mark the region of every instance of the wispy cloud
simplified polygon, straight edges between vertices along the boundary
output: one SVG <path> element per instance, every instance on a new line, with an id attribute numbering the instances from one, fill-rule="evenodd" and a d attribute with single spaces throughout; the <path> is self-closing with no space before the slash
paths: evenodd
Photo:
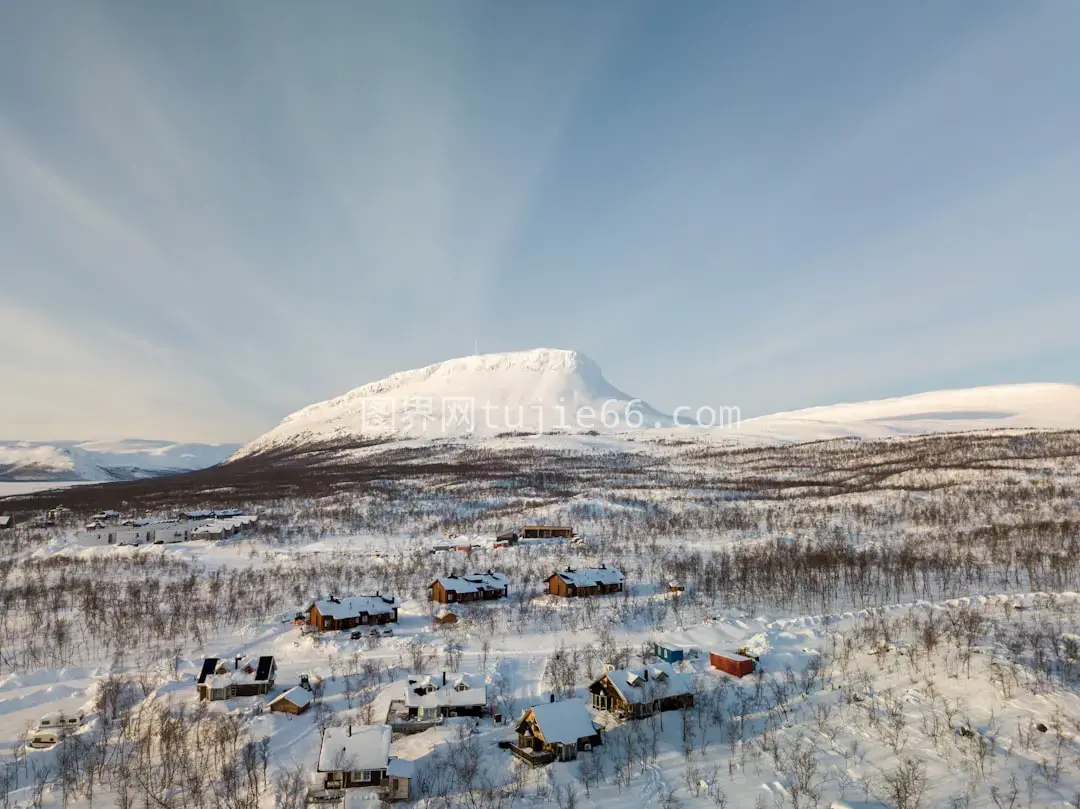
<path id="1" fill-rule="evenodd" d="M 303 6 L 285 2 L 221 8 L 82 3 L 62 14 L 30 6 L 0 40 L 0 213 L 5 223 L 2 342 L 19 388 L 0 397 L 0 432 L 36 437 L 148 434 L 179 438 L 246 439 L 289 411 L 387 373 L 461 353 L 547 344 L 581 348 L 596 356 L 620 384 L 661 404 L 723 401 L 758 411 L 818 403 L 857 391 L 882 392 L 951 373 L 1014 374 L 1017 361 L 1075 344 L 1072 331 L 1043 324 L 1012 344 L 992 336 L 994 323 L 1036 323 L 1078 294 L 1069 267 L 1079 248 L 1066 212 L 1076 209 L 1080 170 L 1067 134 L 1080 113 L 1054 101 L 1069 83 L 1047 65 L 1079 65 L 1068 35 L 1071 9 L 991 7 L 983 17 L 936 12 L 934 27 L 916 25 L 896 10 L 862 11 L 830 26 L 821 9 L 784 17 L 723 7 L 669 8 L 648 2 L 608 5 L 462 3 L 452 8 L 387 4 Z M 913 360 L 931 334 L 951 349 Z"/>

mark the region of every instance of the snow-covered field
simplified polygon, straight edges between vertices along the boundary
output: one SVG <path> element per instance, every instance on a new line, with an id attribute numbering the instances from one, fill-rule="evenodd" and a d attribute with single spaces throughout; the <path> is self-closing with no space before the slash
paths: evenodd
<path id="1" fill-rule="evenodd" d="M 65 488 L 94 482 L 96 481 L 62 481 L 48 482 L 44 481 L 32 482 L 10 482 L 0 481 L 0 498 L 19 495 Z"/>
<path id="2" fill-rule="evenodd" d="M 984 592 L 955 598 L 912 599 L 814 614 L 788 613 L 764 603 L 745 610 L 723 595 L 707 596 L 708 573 L 683 578 L 689 592 L 672 595 L 664 585 L 674 557 L 743 548 L 739 541 L 639 545 L 617 552 L 600 540 L 584 550 L 557 544 L 432 555 L 416 537 L 367 535 L 278 542 L 263 538 L 122 548 L 91 546 L 84 536 L 60 534 L 25 548 L 20 570 L 7 569 L 0 629 L 0 749 L 6 752 L 10 805 L 89 806 L 88 779 L 95 779 L 93 801 L 101 805 L 144 805 L 218 805 L 209 784 L 192 784 L 186 768 L 200 765 L 226 781 L 230 775 L 195 752 L 200 734 L 228 737 L 215 755 L 253 761 L 254 772 L 232 786 L 239 806 L 296 806 L 289 794 L 307 794 L 326 724 L 378 724 L 402 693 L 404 677 L 415 670 L 479 672 L 487 681 L 489 702 L 505 719 L 457 719 L 393 742 L 392 755 L 417 762 L 412 800 L 421 806 L 624 806 L 627 800 L 665 807 L 801 807 L 1072 806 L 1080 787 L 1079 596 L 1073 592 L 1021 592 L 1017 582 L 988 582 Z M 695 707 L 626 723 L 594 710 L 604 744 L 577 759 L 533 770 L 497 744 L 515 739 L 513 720 L 532 704 L 582 695 L 607 664 L 638 667 L 653 640 L 700 651 L 679 667 L 695 679 Z M 376 582 L 405 598 L 392 638 L 351 640 L 348 633 L 306 634 L 291 618 L 315 591 L 369 592 Z M 424 592 L 434 573 L 497 566 L 509 572 L 514 588 L 508 600 L 458 608 L 459 623 L 435 628 Z M 277 682 L 271 695 L 199 704 L 194 685 L 203 656 L 270 655 L 278 660 Z M 628 573 L 627 593 L 588 599 L 558 599 L 541 593 L 544 571 L 602 557 L 615 560 Z M 45 711 L 80 711 L 88 716 L 79 733 L 49 750 L 18 749 Z M 299 717 L 267 712 L 268 700 L 297 684 L 302 673 L 323 680 L 315 708 Z M 741 649 L 760 658 L 760 673 L 739 680 L 710 667 L 708 652 Z M 171 766 L 155 739 L 171 722 L 190 723 L 191 739 L 170 741 Z M 40 597 L 55 605 L 39 624 L 27 611 Z M 348 806 L 370 805 L 375 790 L 349 790 Z M 53 590 L 35 595 L 34 583 L 58 578 Z M 113 591 L 116 613 L 99 598 Z M 129 615 L 131 603 L 144 603 L 142 614 Z M 203 584 L 185 584 L 196 570 Z"/>
<path id="3" fill-rule="evenodd" d="M 669 809 L 1077 807 L 1080 787 L 1080 450 L 1076 433 L 1011 430 L 940 436 L 732 446 L 662 430 L 633 438 L 613 434 L 493 436 L 482 446 L 417 440 L 312 451 L 304 466 L 231 478 L 220 471 L 202 483 L 103 486 L 53 526 L 38 513 L 56 504 L 52 495 L 14 500 L 15 527 L 0 534 L 0 807 L 298 809 L 306 803 L 325 729 L 384 722 L 412 673 L 473 672 L 487 683 L 488 716 L 454 719 L 393 741 L 391 755 L 415 764 L 410 802 L 423 809 L 612 809 L 632 803 Z M 533 769 L 499 744 L 516 741 L 516 721 L 529 706 L 581 697 L 606 668 L 643 666 L 655 640 L 697 651 L 677 666 L 694 681 L 693 706 L 631 722 L 591 709 L 603 743 L 571 760 Z M 94 512 L 112 507 L 132 517 L 236 506 L 258 512 L 258 525 L 231 539 L 117 546 L 81 527 Z M 377 593 L 401 599 L 392 636 L 352 638 L 348 632 L 309 633 L 293 620 L 314 598 Z M 194 683 L 205 658 L 275 657 L 278 675 L 270 695 L 199 703 Z M 507 576 L 511 594 L 500 601 L 453 607 L 457 623 L 436 623 L 427 588 L 436 577 L 493 570 Z M 553 571 L 603 565 L 625 573 L 624 592 L 585 599 L 559 599 L 543 592 Z M 532 523 L 574 524 L 584 541 L 537 541 L 499 549 L 491 539 L 508 526 Z M 45 713 L 85 714 L 77 732 L 52 747 L 31 750 L 23 743 Z M 316 683 L 313 707 L 298 717 L 270 711 L 269 701 L 298 684 L 304 674 Z M 710 666 L 709 651 L 741 651 L 759 658 L 758 672 L 739 680 Z M 346 806 L 373 806 L 381 796 L 372 788 L 347 789 Z"/>

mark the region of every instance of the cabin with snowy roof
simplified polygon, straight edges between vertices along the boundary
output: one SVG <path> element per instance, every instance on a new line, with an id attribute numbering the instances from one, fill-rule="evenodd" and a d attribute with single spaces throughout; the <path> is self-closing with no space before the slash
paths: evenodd
<path id="1" fill-rule="evenodd" d="M 518 533 L 521 539 L 546 539 L 561 538 L 568 539 L 573 538 L 574 533 L 572 526 L 524 525 Z"/>
<path id="2" fill-rule="evenodd" d="M 429 587 L 429 599 L 439 603 L 459 603 L 492 600 L 508 596 L 509 580 L 502 574 L 489 570 L 485 573 L 476 573 L 459 576 L 452 574 L 436 579 Z"/>
<path id="3" fill-rule="evenodd" d="M 317 770 L 325 779 L 325 788 L 331 790 L 369 786 L 380 786 L 386 779 L 390 756 L 392 732 L 388 725 L 376 725 L 358 726 L 347 725 L 327 728 L 323 737 L 318 763 Z"/>
<path id="4" fill-rule="evenodd" d="M 556 760 L 565 761 L 575 759 L 580 751 L 589 751 L 602 744 L 601 736 L 583 700 L 577 698 L 562 701 L 539 704 L 526 710 L 517 726 L 517 743 L 510 748 L 517 756 L 534 765 L 543 764 Z"/>
<path id="5" fill-rule="evenodd" d="M 582 597 L 622 592 L 624 585 L 624 576 L 620 570 L 602 565 L 597 568 L 569 568 L 554 573 L 546 579 L 546 590 L 549 594 L 564 597 Z"/>
<path id="6" fill-rule="evenodd" d="M 0 530 L 8 529 L 13 526 L 13 518 L 9 515 L 0 515 Z"/>
<path id="7" fill-rule="evenodd" d="M 404 702 L 410 718 L 425 720 L 444 717 L 467 716 L 483 716 L 487 711 L 487 697 L 486 686 L 481 675 L 458 672 L 448 675 L 445 671 L 440 675 L 410 675 L 407 679 Z"/>
<path id="8" fill-rule="evenodd" d="M 678 672 L 669 663 L 657 662 L 638 669 L 614 669 L 606 672 L 589 686 L 592 706 L 598 710 L 606 711 L 624 719 L 634 719 L 650 716 L 659 711 L 677 710 L 693 706 L 693 685 L 690 675 Z"/>
<path id="9" fill-rule="evenodd" d="M 200 700 L 218 701 L 235 697 L 254 696 L 267 694 L 273 687 L 276 675 L 276 662 L 274 656 L 245 657 L 239 656 L 232 659 L 224 658 L 205 658 L 197 682 L 197 689 Z"/>
<path id="10" fill-rule="evenodd" d="M 396 623 L 398 619 L 398 599 L 391 595 L 383 595 L 377 592 L 374 596 L 364 595 L 340 598 L 332 595 L 324 599 L 315 600 L 308 608 L 308 624 L 320 631 L 346 630 L 365 625 L 380 625 L 392 622 Z"/>
<path id="11" fill-rule="evenodd" d="M 272 699 L 269 703 L 269 711 L 297 715 L 302 714 L 310 708 L 314 698 L 311 691 L 300 686 L 296 686 Z"/>

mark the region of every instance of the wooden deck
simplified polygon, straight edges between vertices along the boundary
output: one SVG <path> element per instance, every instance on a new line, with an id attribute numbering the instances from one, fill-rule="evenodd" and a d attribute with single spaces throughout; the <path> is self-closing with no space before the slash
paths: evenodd
<path id="1" fill-rule="evenodd" d="M 510 744 L 509 748 L 514 755 L 532 766 L 540 766 L 548 764 L 555 760 L 555 755 L 550 752 L 539 752 L 529 749 L 520 747 L 514 744 Z"/>
<path id="2" fill-rule="evenodd" d="M 342 789 L 310 789 L 307 795 L 306 801 L 309 806 L 318 806 L 327 809 L 332 809 L 335 807 L 343 807 L 345 802 L 345 791 Z"/>

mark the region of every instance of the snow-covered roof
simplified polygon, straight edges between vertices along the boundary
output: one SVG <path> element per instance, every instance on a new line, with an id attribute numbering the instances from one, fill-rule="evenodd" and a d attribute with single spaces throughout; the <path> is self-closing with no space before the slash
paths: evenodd
<path id="1" fill-rule="evenodd" d="M 272 705 L 280 700 L 286 700 L 301 709 L 312 702 L 313 696 L 311 692 L 303 688 L 296 686 L 271 700 L 269 704 Z"/>
<path id="2" fill-rule="evenodd" d="M 391 614 L 398 602 L 394 596 L 388 595 L 360 595 L 342 598 L 332 597 L 315 600 L 312 605 L 317 609 L 321 615 L 339 620 L 358 616 L 365 613 L 369 615 L 384 614 Z"/>
<path id="3" fill-rule="evenodd" d="M 230 684 L 245 684 L 269 681 L 273 677 L 276 666 L 274 656 L 255 656 L 251 657 L 241 657 L 238 664 L 235 658 L 205 658 L 198 680 L 198 684 L 204 684 L 212 688 L 222 688 Z"/>
<path id="4" fill-rule="evenodd" d="M 553 574 L 558 576 L 568 583 L 586 587 L 601 584 L 609 585 L 623 582 L 624 578 L 622 572 L 615 568 L 602 567 L 598 568 L 589 568 L 569 569 L 557 571 Z"/>
<path id="5" fill-rule="evenodd" d="M 754 659 L 739 653 L 728 651 L 717 651 L 713 650 L 711 654 L 735 661 L 751 661 Z"/>
<path id="6" fill-rule="evenodd" d="M 691 693 L 693 684 L 690 675 L 678 672 L 667 662 L 656 662 L 643 668 L 614 670 L 604 673 L 623 698 L 631 704 L 647 701 L 663 696 L 677 696 Z"/>
<path id="7" fill-rule="evenodd" d="M 319 757 L 318 772 L 355 772 L 365 770 L 382 770 L 387 768 L 392 735 L 391 728 L 387 725 L 364 725 L 360 726 L 330 727 L 325 732 Z"/>
<path id="8" fill-rule="evenodd" d="M 507 577 L 500 573 L 489 571 L 485 573 L 475 573 L 458 576 L 453 575 L 441 577 L 437 580 L 445 590 L 460 593 L 470 593 L 485 590 L 500 590 L 510 585 Z"/>
<path id="9" fill-rule="evenodd" d="M 393 777 L 398 777 L 411 778 L 415 771 L 415 764 L 412 760 L 397 758 L 392 758 L 387 765 L 387 775 Z"/>
<path id="10" fill-rule="evenodd" d="M 596 733 L 591 716 L 582 699 L 577 698 L 557 702 L 540 704 L 532 708 L 533 716 L 546 743 L 572 743 Z"/>
<path id="11" fill-rule="evenodd" d="M 60 727 L 76 725 L 82 722 L 84 716 L 83 712 L 80 710 L 73 712 L 49 712 L 41 716 L 38 723 L 38 729 L 51 729 Z"/>
<path id="12" fill-rule="evenodd" d="M 407 678 L 405 698 L 406 707 L 430 708 L 487 705 L 486 687 L 482 675 L 463 673 L 448 674 L 444 685 L 442 675 L 411 675 Z"/>

